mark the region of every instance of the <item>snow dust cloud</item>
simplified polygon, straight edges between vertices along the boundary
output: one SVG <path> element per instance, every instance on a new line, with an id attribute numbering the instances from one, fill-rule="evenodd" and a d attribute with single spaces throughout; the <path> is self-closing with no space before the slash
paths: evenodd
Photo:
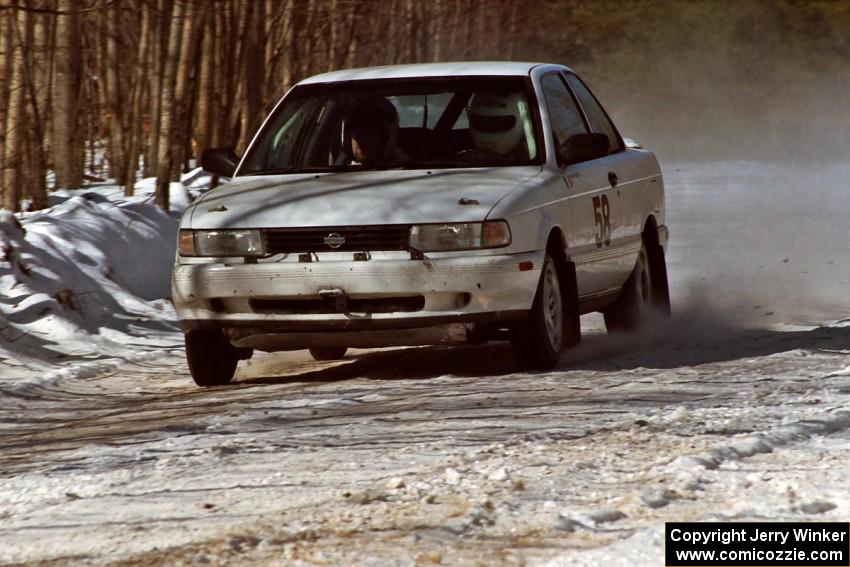
<path id="1" fill-rule="evenodd" d="M 663 162 L 744 159 L 786 164 L 846 161 L 850 154 L 850 117 L 846 103 L 850 85 L 850 5 L 845 2 L 823 3 L 782 3 L 769 0 L 747 0 L 731 3 L 720 0 L 685 2 L 674 0 L 628 3 L 600 0 L 593 2 L 567 2 L 551 7 L 558 12 L 555 27 L 530 36 L 522 54 L 534 60 L 555 61 L 572 67 L 586 79 L 625 136 L 635 139 L 657 153 Z"/>
<path id="2" fill-rule="evenodd" d="M 668 262 L 674 306 L 702 313 L 708 311 L 745 326 L 800 324 L 841 319 L 847 316 L 850 278 L 847 262 L 847 244 L 850 234 L 846 213 L 850 208 L 850 197 L 844 188 L 850 165 L 784 165 L 742 162 L 678 163 L 666 168 L 668 218 L 671 234 Z"/>
<path id="3" fill-rule="evenodd" d="M 850 118 L 846 99 L 850 88 L 850 3 L 783 3 L 766 0 L 680 2 L 675 0 L 631 3 L 602 0 L 593 2 L 569 2 L 549 4 L 551 26 L 530 34 L 518 54 L 531 60 L 553 61 L 571 66 L 588 82 L 624 136 L 634 139 L 658 156 L 665 178 L 670 246 L 667 254 L 675 323 L 687 330 L 716 328 L 720 336 L 728 333 L 727 325 L 745 329 L 841 320 L 850 312 L 847 249 L 850 233 L 847 181 L 850 170 Z"/>
<path id="4" fill-rule="evenodd" d="M 581 322 L 588 333 L 575 352 L 567 352 L 561 364 L 584 364 L 616 356 L 639 357 L 643 364 L 685 364 L 689 348 L 711 345 L 744 356 L 753 336 L 782 340 L 773 331 L 797 329 L 850 318 L 850 272 L 847 256 L 850 228 L 845 216 L 850 207 L 850 197 L 843 182 L 850 174 L 850 164 L 822 165 L 783 165 L 752 161 L 718 161 L 710 163 L 696 162 L 675 162 L 663 165 L 667 198 L 667 222 L 670 232 L 667 260 L 673 315 L 671 321 L 657 321 L 638 334 L 601 337 L 604 324 L 600 315 L 585 316 Z M 673 348 L 664 355 L 656 350 L 648 360 L 639 353 L 664 346 Z M 695 350 L 705 356 L 704 347 Z"/>

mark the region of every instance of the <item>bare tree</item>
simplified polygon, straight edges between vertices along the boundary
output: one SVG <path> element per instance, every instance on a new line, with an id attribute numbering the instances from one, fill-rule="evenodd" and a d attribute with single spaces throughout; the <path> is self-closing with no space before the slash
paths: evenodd
<path id="1" fill-rule="evenodd" d="M 175 81 L 175 112 L 174 116 L 175 124 L 172 140 L 172 154 L 171 175 L 172 179 L 177 179 L 185 156 L 190 154 L 187 147 L 191 140 L 191 127 L 192 123 L 191 114 L 197 64 L 196 64 L 200 38 L 207 11 L 205 3 L 198 4 L 188 3 L 185 8 L 186 12 L 183 21 L 181 45 Z"/>
<path id="2" fill-rule="evenodd" d="M 21 168 L 18 173 L 23 181 L 23 197 L 29 200 L 29 207 L 37 210 L 47 206 L 46 176 L 47 160 L 45 151 L 46 129 L 44 117 L 47 98 L 45 91 L 48 84 L 46 57 L 47 31 L 44 12 L 23 10 L 27 17 L 14 26 L 14 36 L 23 50 L 23 80 L 25 89 L 26 109 L 23 152 Z M 36 2 L 36 8 L 41 8 L 44 2 Z"/>
<path id="3" fill-rule="evenodd" d="M 127 166 L 127 157 L 125 151 L 125 140 L 124 119 L 125 109 L 124 90 L 118 79 L 118 69 L 123 63 L 119 53 L 119 36 L 121 8 L 119 4 L 115 2 L 110 9 L 104 11 L 106 33 L 104 38 L 105 46 L 105 57 L 103 62 L 105 87 L 104 91 L 108 123 L 109 141 L 109 172 L 119 185 L 123 185 L 128 175 Z"/>
<path id="4" fill-rule="evenodd" d="M 9 90 L 10 75 L 12 68 L 12 48 L 10 18 L 12 13 L 11 11 L 0 12 L 0 100 L 10 101 Z M 6 145 L 6 125 L 8 105 L 4 104 L 0 106 L 0 193 L 2 193 L 4 186 L 4 173 L 3 169 L 5 163 Z"/>
<path id="5" fill-rule="evenodd" d="M 53 165 L 56 177 L 56 187 L 75 188 L 82 186 L 83 176 L 82 164 L 78 158 L 80 139 L 77 127 L 77 118 L 80 89 L 81 64 L 78 15 L 72 12 L 73 0 L 59 0 L 58 8 L 61 13 L 56 16 L 55 64 L 53 68 L 52 101 L 51 121 L 52 125 L 51 147 Z"/>
<path id="6" fill-rule="evenodd" d="M 175 117 L 177 111 L 174 95 L 182 28 L 180 24 L 183 20 L 184 6 L 181 1 L 175 1 L 168 16 L 171 20 L 160 95 L 161 121 L 158 137 L 157 174 L 155 201 L 157 205 L 166 210 L 169 208 L 169 189 L 171 178 L 171 165 L 173 157 L 171 143 L 174 137 Z"/>
<path id="7" fill-rule="evenodd" d="M 169 48 L 168 42 L 173 19 L 171 15 L 173 0 L 154 0 L 156 3 L 150 30 L 152 35 L 149 40 L 153 46 L 149 63 L 153 71 L 150 76 L 150 98 L 149 102 L 150 120 L 150 125 L 147 149 L 145 156 L 144 173 L 145 177 L 158 175 L 158 165 L 160 153 L 159 145 L 162 119 L 163 89 L 163 81 L 166 53 Z"/>
<path id="8" fill-rule="evenodd" d="M 440 61 L 443 55 L 444 31 L 445 27 L 446 13 L 444 0 L 435 0 L 433 7 L 435 12 L 433 19 L 433 41 L 431 41 L 432 50 L 430 56 L 433 61 Z"/>
<path id="9" fill-rule="evenodd" d="M 197 143 L 194 152 L 197 163 L 200 163 L 201 153 L 205 148 L 214 147 L 215 134 L 217 119 L 216 113 L 218 101 L 216 99 L 217 94 L 215 82 L 218 75 L 216 65 L 217 59 L 215 45 L 219 20 L 215 14 L 208 18 L 208 25 L 204 27 L 200 57 L 200 68 L 196 115 L 193 131 Z"/>
<path id="10" fill-rule="evenodd" d="M 26 127 L 25 66 L 24 48 L 20 32 L 21 28 L 26 28 L 28 23 L 28 15 L 26 11 L 19 9 L 17 0 L 13 0 L 8 22 L 11 50 L 8 108 L 6 119 L 6 135 L 3 168 L 2 207 L 12 211 L 18 211 L 23 191 L 22 166 L 24 161 L 25 145 L 24 131 Z"/>
<path id="11" fill-rule="evenodd" d="M 245 0 L 244 12 L 245 22 L 244 27 L 245 31 L 242 62 L 241 67 L 241 82 L 245 87 L 241 101 L 240 135 L 237 147 L 240 153 L 245 150 L 261 118 L 258 112 L 262 107 L 262 92 L 255 86 L 261 84 L 261 63 L 264 49 L 258 38 L 262 32 L 263 4 L 250 0 Z"/>
<path id="12" fill-rule="evenodd" d="M 131 89 L 131 103 L 129 121 L 129 127 L 127 131 L 128 143 L 128 164 L 124 189 L 125 195 L 129 196 L 134 193 L 135 173 L 138 167 L 139 147 L 143 132 L 141 123 L 142 119 L 141 104 L 147 82 L 145 78 L 148 59 L 148 49 L 150 34 L 151 11 L 146 4 L 141 4 L 142 20 L 137 52 L 135 73 Z"/>
<path id="13" fill-rule="evenodd" d="M 0 0 L 0 96 L 9 102 L 0 107 L 0 182 L 6 196 L 8 184 L 14 184 L 17 198 L 30 197 L 38 207 L 44 204 L 44 180 L 48 161 L 53 164 L 60 187 L 77 187 L 83 183 L 83 155 L 87 146 L 88 164 L 97 175 L 106 163 L 109 174 L 132 194 L 139 157 L 144 156 L 144 174 L 157 176 L 157 202 L 167 207 L 167 181 L 176 177 L 190 154 L 198 158 L 205 147 L 227 145 L 244 150 L 263 116 L 286 90 L 301 77 L 326 69 L 394 62 L 436 60 L 451 52 L 451 41 L 469 46 L 465 34 L 491 25 L 470 17 L 477 7 L 476 0 L 435 0 L 432 4 L 406 0 L 216 0 L 138 0 L 134 3 L 69 0 Z M 509 0 L 480 0 L 491 12 L 495 4 L 502 8 L 487 21 L 496 21 L 513 2 Z"/>
<path id="14" fill-rule="evenodd" d="M 354 67 L 358 58 L 359 52 L 359 42 L 358 35 L 362 4 L 357 1 L 351 4 L 349 15 L 348 47 L 344 64 L 347 67 Z"/>

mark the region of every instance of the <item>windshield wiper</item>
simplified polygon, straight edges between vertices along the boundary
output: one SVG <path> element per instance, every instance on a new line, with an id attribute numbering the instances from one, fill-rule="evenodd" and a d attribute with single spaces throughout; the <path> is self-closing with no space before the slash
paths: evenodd
<path id="1" fill-rule="evenodd" d="M 259 169 L 247 172 L 243 175 L 255 176 L 260 175 L 291 174 L 296 173 L 314 173 L 335 171 L 337 168 L 330 166 L 290 166 L 292 167 Z"/>
<path id="2" fill-rule="evenodd" d="M 422 164 L 424 163 L 409 161 L 411 162 L 383 162 L 366 164 L 362 164 L 347 166 L 354 170 L 393 170 L 416 169 L 422 169 L 427 167 L 427 164 Z"/>
<path id="3" fill-rule="evenodd" d="M 294 166 L 279 168 L 269 168 L 250 171 L 242 174 L 248 176 L 307 173 L 327 173 L 361 171 L 417 170 L 422 169 L 466 167 L 495 167 L 503 164 L 485 163 L 472 163 L 459 160 L 442 160 L 431 162 L 424 161 L 388 162 L 383 162 L 364 164 L 351 164 L 327 166 Z"/>

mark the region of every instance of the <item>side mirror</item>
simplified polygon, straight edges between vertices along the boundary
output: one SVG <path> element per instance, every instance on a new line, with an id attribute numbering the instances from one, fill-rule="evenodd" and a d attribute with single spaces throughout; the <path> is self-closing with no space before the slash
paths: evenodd
<path id="1" fill-rule="evenodd" d="M 210 173 L 226 177 L 232 177 L 238 165 L 240 158 L 232 148 L 213 148 L 204 150 L 201 157 L 201 163 L 202 169 Z"/>
<path id="2" fill-rule="evenodd" d="M 587 161 L 603 157 L 609 154 L 609 139 L 607 135 L 600 133 L 583 133 L 570 136 L 559 148 L 559 152 L 558 159 L 560 164 L 564 166 Z"/>

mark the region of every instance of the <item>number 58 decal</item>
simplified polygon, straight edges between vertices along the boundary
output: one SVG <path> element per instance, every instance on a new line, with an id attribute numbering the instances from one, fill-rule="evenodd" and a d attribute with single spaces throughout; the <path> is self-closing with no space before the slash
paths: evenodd
<path id="1" fill-rule="evenodd" d="M 611 240 L 611 232 L 610 209 L 608 196 L 604 194 L 600 196 L 595 196 L 592 200 L 593 204 L 595 224 L 596 228 L 595 237 L 597 247 L 610 246 Z"/>

